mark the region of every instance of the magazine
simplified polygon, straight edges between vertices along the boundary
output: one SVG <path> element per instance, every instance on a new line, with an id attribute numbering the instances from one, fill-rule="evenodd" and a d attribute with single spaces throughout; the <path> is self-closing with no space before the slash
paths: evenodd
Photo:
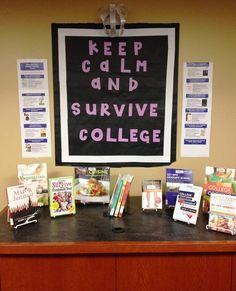
<path id="1" fill-rule="evenodd" d="M 61 216 L 62 215 L 75 214 L 76 212 L 75 200 L 74 193 L 74 177 L 70 176 L 66 177 L 52 178 L 49 179 L 49 187 L 50 209 L 50 213 L 51 217 Z"/>
<path id="2" fill-rule="evenodd" d="M 24 164 L 20 164 L 17 166 L 18 174 L 18 182 L 19 184 L 23 184 L 27 182 L 36 182 L 37 184 L 37 190 L 36 188 L 38 205 L 43 206 L 48 205 L 48 191 L 47 170 L 47 164 L 45 163 L 39 163 L 37 164 L 27 164 L 29 165 Z"/>
<path id="3" fill-rule="evenodd" d="M 181 184 L 191 184 L 192 186 L 193 180 L 193 174 L 192 170 L 186 169 L 177 169 L 167 168 L 166 171 L 166 207 L 169 208 L 173 208 L 175 207 L 176 199 L 178 194 L 179 188 Z"/>
<path id="4" fill-rule="evenodd" d="M 189 224 L 196 224 L 198 215 L 199 209 L 202 193 L 202 187 L 192 185 L 182 184 L 181 184 L 178 195 L 177 197 L 173 215 L 173 219 L 185 222 Z"/>
<path id="5" fill-rule="evenodd" d="M 88 203 L 109 203 L 110 195 L 110 167 L 75 167 L 75 192 L 76 194 L 75 199 L 80 201 L 85 204 Z"/>
<path id="6" fill-rule="evenodd" d="M 233 195 L 236 195 L 236 171 L 235 169 L 225 168 L 213 167 L 207 166 L 205 169 L 204 187 L 202 188 L 204 189 L 203 194 L 203 203 L 202 207 L 204 213 L 208 213 L 210 209 L 210 198 L 212 193 L 221 193 Z"/>
<path id="7" fill-rule="evenodd" d="M 8 220 L 11 226 L 16 229 L 21 226 L 32 223 L 37 223 L 39 216 L 39 208 L 37 200 L 37 195 L 36 193 L 37 183 L 26 183 L 25 184 L 8 187 L 7 188 L 8 210 Z"/>
<path id="8" fill-rule="evenodd" d="M 210 203 L 209 222 L 206 228 L 209 229 L 221 232 L 228 233 L 233 235 L 236 234 L 236 197 L 235 195 L 216 193 L 212 193 L 211 196 Z"/>
<path id="9" fill-rule="evenodd" d="M 145 180 L 143 181 L 142 194 L 142 208 L 143 210 L 154 209 L 162 209 L 162 181 L 160 180 Z"/>

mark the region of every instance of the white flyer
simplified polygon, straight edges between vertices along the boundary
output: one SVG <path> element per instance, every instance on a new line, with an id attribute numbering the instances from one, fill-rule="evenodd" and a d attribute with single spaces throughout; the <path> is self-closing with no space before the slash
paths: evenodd
<path id="1" fill-rule="evenodd" d="M 212 107 L 212 78 L 213 64 L 208 62 L 186 62 L 184 65 L 183 88 L 183 98 L 182 121 L 181 153 L 181 157 L 209 157 L 210 143 L 211 115 Z"/>
<path id="2" fill-rule="evenodd" d="M 43 59 L 22 59 L 17 61 L 18 84 L 19 98 L 19 106 L 21 130 L 22 152 L 22 157 L 26 158 L 35 157 L 51 157 L 51 142 L 50 119 L 49 98 L 47 64 L 47 60 Z"/>

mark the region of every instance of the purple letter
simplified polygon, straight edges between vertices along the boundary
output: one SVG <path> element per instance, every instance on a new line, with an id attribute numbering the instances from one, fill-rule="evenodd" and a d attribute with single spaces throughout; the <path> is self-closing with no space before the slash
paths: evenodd
<path id="1" fill-rule="evenodd" d="M 91 134 L 91 138 L 95 141 L 97 141 L 97 142 L 102 140 L 103 138 L 103 134 L 102 129 L 98 128 L 96 128 L 92 130 Z"/>
<path id="2" fill-rule="evenodd" d="M 119 56 L 126 56 L 126 42 L 119 42 Z"/>
<path id="3" fill-rule="evenodd" d="M 158 142 L 159 144 L 160 140 L 159 135 L 160 134 L 160 130 L 153 130 L 153 142 Z"/>
<path id="4" fill-rule="evenodd" d="M 134 90 L 138 87 L 138 82 L 132 78 L 129 78 L 129 92 L 130 92 Z"/>
<path id="5" fill-rule="evenodd" d="M 89 55 L 93 55 L 93 51 L 94 52 L 98 53 L 98 50 L 96 46 L 97 46 L 96 41 L 94 44 L 92 40 L 89 40 Z"/>
<path id="6" fill-rule="evenodd" d="M 76 102 L 71 105 L 72 113 L 76 116 L 80 114 L 80 104 Z"/>
<path id="7" fill-rule="evenodd" d="M 104 115 L 110 116 L 111 113 L 108 111 L 109 107 L 109 104 L 105 103 L 101 103 L 101 107 L 100 116 L 106 116 Z"/>
<path id="8" fill-rule="evenodd" d="M 98 78 L 94 78 L 91 82 L 91 84 L 92 88 L 99 90 L 101 90 L 101 81 L 99 76 Z"/>
<path id="9" fill-rule="evenodd" d="M 86 73 L 90 72 L 90 61 L 88 60 L 84 60 L 82 63 L 82 71 Z"/>
<path id="10" fill-rule="evenodd" d="M 134 42 L 134 54 L 137 55 L 139 54 L 139 51 L 142 47 L 142 43 L 140 42 Z"/>
<path id="11" fill-rule="evenodd" d="M 81 141 L 86 141 L 87 139 L 87 135 L 88 131 L 85 129 L 84 129 L 80 130 L 80 132 L 79 137 Z"/>
<path id="12" fill-rule="evenodd" d="M 157 117 L 158 115 L 157 110 L 158 104 L 152 104 L 151 102 L 150 107 L 150 117 Z"/>
<path id="13" fill-rule="evenodd" d="M 110 55 L 112 55 L 111 48 L 110 50 L 112 43 L 110 42 L 104 42 L 104 55 L 112 56 Z"/>
<path id="14" fill-rule="evenodd" d="M 137 142 L 138 141 L 137 136 L 138 129 L 130 129 L 130 141 L 133 142 Z"/>

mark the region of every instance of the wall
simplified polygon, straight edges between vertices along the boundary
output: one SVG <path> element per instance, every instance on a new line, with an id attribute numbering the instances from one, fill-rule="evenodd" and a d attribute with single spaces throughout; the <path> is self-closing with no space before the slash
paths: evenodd
<path id="1" fill-rule="evenodd" d="M 180 22 L 179 73 L 178 109 L 177 160 L 170 167 L 190 168 L 194 170 L 194 182 L 198 185 L 202 184 L 205 165 L 211 165 L 222 166 L 236 168 L 236 135 L 234 131 L 236 100 L 235 96 L 236 70 L 236 60 L 235 56 L 236 48 L 236 2 L 232 0 L 218 1 L 207 0 L 192 1 L 178 0 L 162 1 L 148 0 L 140 2 L 133 0 L 126 0 L 121 2 L 127 7 L 127 22 L 132 23 L 138 22 L 161 23 Z M 16 185 L 16 165 L 20 163 L 47 162 L 49 177 L 73 174 L 73 167 L 56 167 L 54 161 L 53 94 L 52 71 L 51 34 L 51 23 L 73 23 L 100 22 L 98 9 L 108 5 L 110 1 L 94 0 L 86 1 L 60 0 L 56 1 L 44 0 L 39 1 L 21 0 L 1 0 L 0 7 L 0 58 L 1 72 L 0 89 L 1 127 L 0 178 L 0 210 L 7 205 L 5 192 L 6 186 Z M 21 139 L 20 132 L 16 60 L 25 58 L 44 58 L 48 60 L 52 139 L 52 157 L 45 159 L 21 159 Z M 210 61 L 214 63 L 213 98 L 211 140 L 210 156 L 206 158 L 180 158 L 181 117 L 182 105 L 182 83 L 183 65 L 184 61 Z M 128 172 L 135 175 L 135 181 L 132 187 L 131 195 L 140 195 L 142 179 L 165 178 L 165 167 L 155 168 L 114 168 L 111 172 L 113 181 L 119 172 L 124 173 Z"/>

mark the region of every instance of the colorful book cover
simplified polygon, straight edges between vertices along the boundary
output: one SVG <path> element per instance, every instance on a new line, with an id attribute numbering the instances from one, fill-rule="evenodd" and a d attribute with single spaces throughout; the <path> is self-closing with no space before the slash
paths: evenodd
<path id="1" fill-rule="evenodd" d="M 43 206 L 48 205 L 48 189 L 47 168 L 47 164 L 45 163 L 40 163 L 36 164 L 27 164 L 29 165 L 24 164 L 20 164 L 17 166 L 18 174 L 18 182 L 19 184 L 23 184 L 27 182 L 36 182 L 37 184 L 37 194 L 38 200 L 37 198 L 38 204 L 39 206 Z"/>
<path id="2" fill-rule="evenodd" d="M 176 199 L 178 194 L 179 188 L 181 184 L 193 184 L 193 174 L 192 170 L 186 169 L 177 169 L 167 168 L 166 171 L 166 207 L 169 208 L 173 208 L 175 207 Z"/>
<path id="3" fill-rule="evenodd" d="M 208 166 L 205 169 L 204 185 L 203 189 L 203 203 L 202 207 L 204 213 L 208 213 L 210 208 L 210 198 L 212 193 L 220 193 L 227 194 L 236 195 L 236 176 L 235 178 L 236 173 L 235 169 L 214 167 Z"/>
<path id="4" fill-rule="evenodd" d="M 114 216 L 116 208 L 121 192 L 121 191 L 123 184 L 123 177 L 121 177 L 118 182 L 118 183 L 114 197 L 110 211 L 110 216 Z"/>
<path id="5" fill-rule="evenodd" d="M 32 223 L 37 223 L 39 216 L 39 208 L 37 199 L 38 198 L 36 193 L 37 183 L 26 183 L 25 184 L 8 187 L 7 188 L 8 210 L 9 221 L 10 225 L 16 229 L 21 226 Z"/>
<path id="6" fill-rule="evenodd" d="M 110 197 L 110 167 L 75 167 L 75 186 L 76 200 L 78 200 L 85 204 L 88 203 L 109 203 Z"/>
<path id="7" fill-rule="evenodd" d="M 202 193 L 202 187 L 191 185 L 185 184 L 181 184 L 178 195 L 177 196 L 176 203 L 173 214 L 173 219 L 185 222 L 189 224 L 196 224 L 199 210 Z"/>
<path id="8" fill-rule="evenodd" d="M 127 201 L 131 186 L 131 184 L 133 180 L 134 176 L 132 175 L 127 175 L 127 180 L 125 189 L 121 204 L 118 216 L 119 217 L 121 218 L 123 215 L 124 211 Z"/>
<path id="9" fill-rule="evenodd" d="M 122 179 L 123 181 L 122 186 L 119 197 L 117 203 L 114 215 L 116 217 L 118 217 L 120 210 L 121 205 L 124 195 L 126 187 L 128 175 L 124 175 Z"/>
<path id="10" fill-rule="evenodd" d="M 143 181 L 142 190 L 142 208 L 143 210 L 152 209 L 162 209 L 163 202 L 162 195 L 162 181 L 160 180 L 145 180 Z"/>
<path id="11" fill-rule="evenodd" d="M 75 214 L 76 212 L 75 200 L 74 189 L 74 177 L 70 176 L 66 177 L 62 177 L 54 178 L 49 179 L 49 187 L 50 209 L 50 213 L 51 217 L 54 217 L 64 215 Z"/>
<path id="12" fill-rule="evenodd" d="M 209 229 L 221 232 L 232 234 L 232 235 L 236 234 L 236 196 L 228 194 L 212 193 L 211 196 L 210 203 L 209 222 L 206 228 Z"/>
<path id="13" fill-rule="evenodd" d="M 108 206 L 108 211 L 106 212 L 110 213 L 111 209 L 112 208 L 116 193 L 119 182 L 120 181 L 122 177 L 121 174 L 119 174 L 114 187 L 112 193 Z"/>

